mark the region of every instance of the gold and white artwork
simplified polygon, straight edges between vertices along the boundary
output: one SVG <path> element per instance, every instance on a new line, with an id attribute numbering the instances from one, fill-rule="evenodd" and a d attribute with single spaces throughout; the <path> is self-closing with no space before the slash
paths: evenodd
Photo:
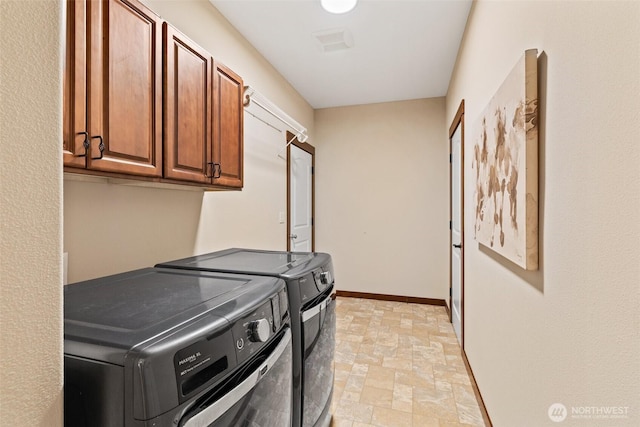
<path id="1" fill-rule="evenodd" d="M 475 219 L 474 234 L 477 241 L 527 270 L 538 270 L 538 128 L 537 49 L 526 51 L 515 67 L 510 73 L 482 113 L 474 129 L 474 148 L 472 166 L 475 178 Z"/>

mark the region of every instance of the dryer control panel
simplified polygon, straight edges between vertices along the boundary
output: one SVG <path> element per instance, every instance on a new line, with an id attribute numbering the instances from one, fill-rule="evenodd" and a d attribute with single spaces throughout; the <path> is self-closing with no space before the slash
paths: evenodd
<path id="1" fill-rule="evenodd" d="M 334 282 L 334 275 L 332 263 L 330 261 L 321 267 L 313 271 L 314 281 L 319 292 L 323 292 L 327 288 L 331 286 Z"/>
<path id="2" fill-rule="evenodd" d="M 288 305 L 281 305 L 281 300 L 287 300 L 286 286 L 278 292 L 273 294 L 272 298 L 267 298 L 255 309 L 248 314 L 235 319 L 232 325 L 216 334 L 205 336 L 188 346 L 177 351 L 174 356 L 174 365 L 179 394 L 179 399 L 181 403 L 195 395 L 205 386 L 225 377 L 229 372 L 262 349 L 289 320 Z"/>
<path id="3" fill-rule="evenodd" d="M 242 362 L 258 352 L 263 346 L 273 335 L 279 331 L 288 317 L 288 306 L 282 306 L 281 301 L 286 299 L 286 291 L 283 289 L 279 294 L 273 297 L 248 315 L 241 321 L 236 322 L 232 329 L 238 363 Z"/>

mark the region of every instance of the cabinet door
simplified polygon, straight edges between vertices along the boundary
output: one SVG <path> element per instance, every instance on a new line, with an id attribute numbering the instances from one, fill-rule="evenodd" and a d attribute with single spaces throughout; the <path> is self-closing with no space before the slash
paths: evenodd
<path id="1" fill-rule="evenodd" d="M 162 176 L 162 58 L 161 19 L 136 0 L 102 0 L 88 2 L 89 10 L 89 22 L 88 125 L 91 145 L 90 154 L 87 158 L 87 167 L 91 169 L 129 174 L 149 176 Z M 104 148 L 102 154 L 99 148 L 102 141 Z"/>
<path id="2" fill-rule="evenodd" d="M 87 128 L 86 123 L 86 4 L 84 0 L 67 0 L 67 21 L 65 51 L 63 94 L 63 157 L 64 165 L 83 168 L 86 166 L 84 142 L 86 137 L 85 132 Z"/>
<path id="3" fill-rule="evenodd" d="M 217 168 L 212 184 L 230 187 L 241 188 L 243 184 L 243 105 L 242 98 L 244 88 L 242 78 L 222 64 L 216 62 L 214 73 L 214 104 L 213 161 Z"/>
<path id="4" fill-rule="evenodd" d="M 211 182 L 212 166 L 212 155 L 211 146 L 212 142 L 211 123 L 212 119 L 211 96 L 213 91 L 211 77 L 212 60 L 209 54 L 166 23 L 164 23 L 164 69 L 165 73 L 164 90 L 165 101 L 164 132 L 164 177 L 168 178 L 198 182 Z"/>

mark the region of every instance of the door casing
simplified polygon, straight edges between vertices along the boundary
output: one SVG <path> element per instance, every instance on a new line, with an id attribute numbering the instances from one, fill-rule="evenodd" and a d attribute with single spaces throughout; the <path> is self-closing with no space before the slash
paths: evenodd
<path id="1" fill-rule="evenodd" d="M 460 251 L 460 312 L 461 334 L 460 341 L 461 347 L 464 351 L 464 304 L 465 300 L 464 295 L 464 196 L 464 136 L 465 132 L 464 121 L 464 100 L 462 100 L 449 129 L 449 145 L 450 161 L 449 165 L 450 211 L 449 256 L 450 271 L 449 284 L 449 291 L 450 296 L 449 301 L 449 317 L 451 322 L 453 322 L 453 300 L 452 296 L 453 290 L 453 260 L 452 251 L 454 242 L 452 236 L 453 232 L 452 228 L 453 220 L 453 155 L 452 138 L 459 126 L 461 132 L 460 136 L 461 140 L 460 145 L 460 174 L 459 178 L 460 186 L 460 218 L 461 216 L 460 229 L 461 246 Z"/>
<path id="2" fill-rule="evenodd" d="M 291 182 L 292 177 L 290 172 L 291 164 L 291 144 L 310 154 L 312 158 L 311 197 L 312 203 L 311 222 L 312 220 L 311 231 L 311 250 L 315 252 L 315 148 L 311 145 L 307 143 L 302 143 L 297 140 L 292 133 L 287 132 L 287 142 L 293 140 L 287 148 L 287 161 L 286 165 L 287 173 L 287 227 L 286 238 L 287 246 L 287 251 L 291 251 L 291 241 L 290 237 L 291 231 L 291 213 L 292 205 Z"/>

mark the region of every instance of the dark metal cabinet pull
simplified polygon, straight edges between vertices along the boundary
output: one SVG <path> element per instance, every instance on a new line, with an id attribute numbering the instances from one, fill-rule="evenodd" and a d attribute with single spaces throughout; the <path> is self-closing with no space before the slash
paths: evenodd
<path id="1" fill-rule="evenodd" d="M 221 175 L 221 165 L 218 163 L 209 162 L 207 163 L 210 168 L 211 174 L 207 173 L 205 176 L 208 178 L 218 179 Z"/>
<path id="2" fill-rule="evenodd" d="M 98 148 L 99 148 L 100 153 L 99 157 L 92 157 L 92 160 L 99 160 L 103 158 L 103 154 L 105 147 L 102 136 L 93 136 L 95 137 L 91 137 L 91 139 L 99 139 L 100 141 Z"/>
<path id="3" fill-rule="evenodd" d="M 84 142 L 83 140 L 83 145 L 85 152 L 84 154 L 78 154 L 74 156 L 79 157 L 87 157 L 87 154 L 90 147 L 89 136 L 88 132 L 78 132 L 77 135 L 84 135 L 85 137 Z"/>
<path id="4" fill-rule="evenodd" d="M 100 139 L 100 142 L 98 147 L 100 152 L 100 157 L 92 157 L 92 160 L 99 160 L 103 158 L 103 154 L 105 147 L 102 136 L 89 137 L 89 133 L 85 131 L 79 133 L 76 135 L 84 135 L 85 137 L 83 143 L 83 147 L 85 151 L 84 154 L 79 154 L 75 157 L 87 157 L 90 150 L 91 145 L 90 143 L 90 139 Z"/>

